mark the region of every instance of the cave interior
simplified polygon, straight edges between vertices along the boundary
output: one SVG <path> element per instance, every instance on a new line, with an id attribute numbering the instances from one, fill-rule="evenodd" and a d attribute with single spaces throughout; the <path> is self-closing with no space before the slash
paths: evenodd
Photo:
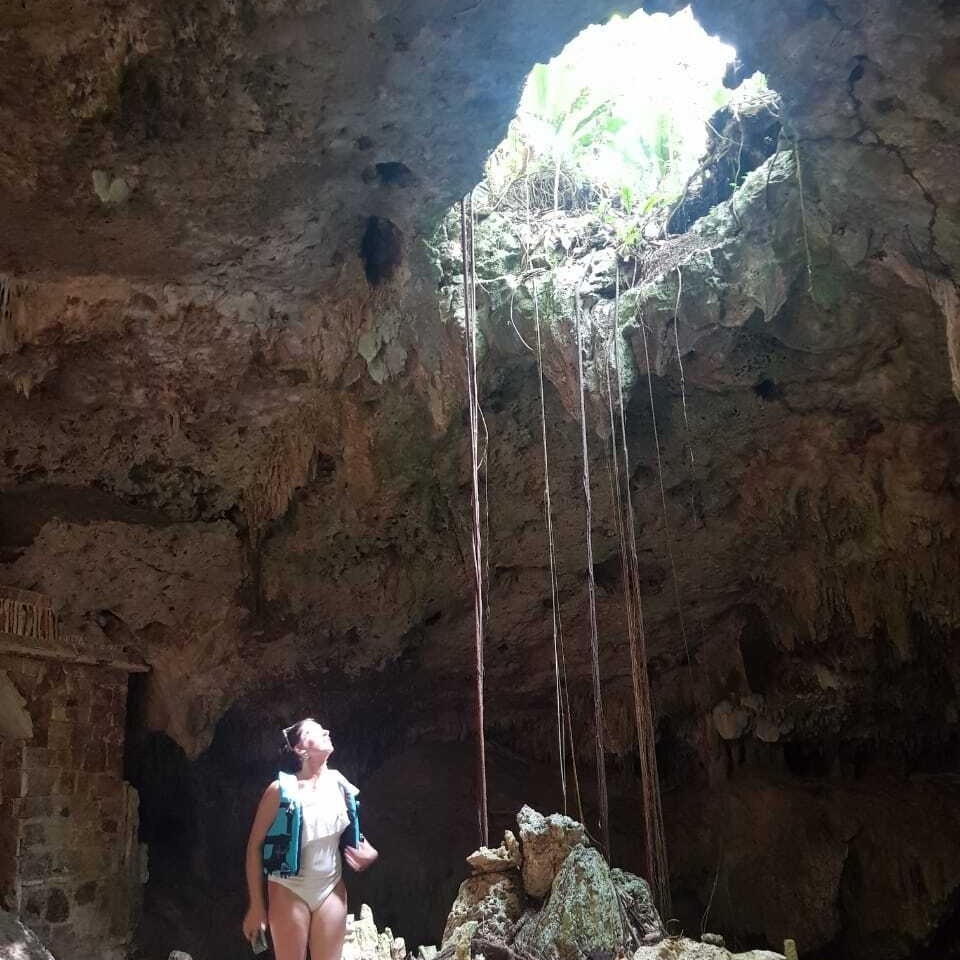
<path id="1" fill-rule="evenodd" d="M 656 0 L 647 12 L 688 16 L 736 51 L 721 82 L 728 92 L 762 72 L 764 108 L 718 107 L 694 187 L 659 203 L 658 231 L 637 227 L 635 200 L 525 168 L 495 186 L 490 174 L 529 75 L 587 27 L 637 10 L 590 0 L 380 0 L 346 5 L 317 0 L 22 0 L 0 9 L 0 652 L 0 902 L 63 960 L 233 956 L 242 945 L 243 846 L 258 796 L 275 773 L 281 729 L 298 717 L 318 716 L 334 731 L 337 766 L 362 789 L 365 828 L 382 852 L 376 870 L 349 880 L 351 910 L 364 903 L 411 947 L 437 943 L 477 836 L 473 478 L 464 322 L 472 292 L 481 443 L 484 729 L 491 836 L 513 825 L 520 806 L 562 811 L 554 619 L 562 618 L 569 737 L 589 830 L 600 826 L 590 622 L 596 624 L 612 864 L 644 873 L 642 782 L 631 671 L 619 496 L 630 496 L 674 916 L 685 931 L 720 930 L 731 949 L 776 948 L 794 937 L 808 960 L 945 960 L 960 956 L 960 196 L 960 3 L 936 0 Z M 458 202 L 471 196 L 474 272 L 465 286 Z M 549 448 L 554 568 L 545 531 L 544 451 Z M 590 468 L 592 568 L 585 561 L 584 465 Z M 609 389 L 613 344 L 622 398 Z"/>

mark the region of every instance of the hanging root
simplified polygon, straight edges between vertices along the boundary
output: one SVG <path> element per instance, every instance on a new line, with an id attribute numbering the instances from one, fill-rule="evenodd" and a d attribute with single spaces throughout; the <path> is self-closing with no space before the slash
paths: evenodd
<path id="1" fill-rule="evenodd" d="M 586 566 L 590 631 L 590 644 L 594 702 L 595 744 L 602 841 L 604 852 L 609 862 L 611 855 L 609 827 L 609 812 L 603 740 L 604 729 L 598 647 L 599 643 L 596 610 L 596 593 L 592 538 L 592 501 L 590 483 L 589 454 L 587 440 L 585 401 L 585 384 L 583 370 L 583 347 L 580 287 L 579 282 L 575 291 L 574 309 L 577 344 L 578 383 L 583 467 L 583 483 L 585 503 Z"/>
<path id="2" fill-rule="evenodd" d="M 480 510 L 478 441 L 480 415 L 477 386 L 475 274 L 472 200 L 469 196 L 461 201 L 461 248 L 463 257 L 466 373 L 467 377 L 472 476 L 472 552 L 474 587 L 476 687 L 477 769 L 477 814 L 481 845 L 488 847 L 489 843 L 484 718 L 484 660 L 483 655 L 484 619 L 484 583 Z"/>
<path id="3" fill-rule="evenodd" d="M 669 520 L 663 475 L 663 467 L 653 392 L 652 375 L 649 356 L 646 324 L 641 313 L 638 317 L 641 330 L 647 380 L 652 428 L 657 464 L 658 481 L 663 515 L 665 544 L 671 570 L 675 601 L 686 660 L 690 664 L 690 656 L 686 630 L 682 607 L 680 588 L 673 547 L 673 536 Z"/>
<path id="4" fill-rule="evenodd" d="M 688 464 L 691 489 L 690 496 L 690 511 L 692 526 L 695 530 L 698 520 L 696 505 L 696 481 L 695 458 L 692 437 L 687 408 L 684 373 L 679 338 L 680 309 L 683 284 L 681 265 L 676 266 L 678 285 L 674 316 L 674 328 L 676 352 L 679 371 L 680 385 L 685 434 L 688 453 Z M 685 641 L 687 666 L 693 699 L 699 710 L 703 710 L 694 673 L 693 662 Z M 694 615 L 696 619 L 701 646 L 705 643 L 705 631 L 702 617 L 698 606 L 694 605 Z M 705 679 L 701 668 L 701 681 Z M 677 582 L 674 578 L 675 587 Z"/>
<path id="5" fill-rule="evenodd" d="M 683 279 L 680 265 L 678 263 L 676 270 L 678 281 L 678 287 L 674 315 L 674 328 L 676 352 L 679 372 L 682 409 L 684 421 L 685 434 L 692 480 L 695 463 L 688 416 L 685 386 L 685 379 L 679 340 L 679 321 Z"/>
<path id="6" fill-rule="evenodd" d="M 538 287 L 535 272 L 531 278 L 536 341 L 536 348 L 544 471 L 544 510 L 547 535 L 550 578 L 554 657 L 557 727 L 561 790 L 564 814 L 568 813 L 566 773 L 565 738 L 561 682 L 561 663 L 562 633 L 556 565 L 556 556 L 552 514 L 551 491 L 545 408 L 545 397 Z M 529 190 L 527 186 L 526 209 L 528 225 L 531 221 Z M 582 822 L 583 814 L 577 783 L 577 798 L 580 817 Z M 569 695 L 567 695 L 567 713 L 569 717 Z M 576 781 L 576 763 L 574 755 L 574 776 Z M 571 728 L 571 753 L 574 753 Z"/>
<path id="7" fill-rule="evenodd" d="M 723 856 L 723 844 L 721 839 L 721 843 L 715 872 L 710 894 L 708 900 L 701 918 L 700 929 L 700 933 L 701 939 L 706 930 L 708 921 L 718 884 Z"/>
<path id="8" fill-rule="evenodd" d="M 629 642 L 635 718 L 640 760 L 648 879 L 653 889 L 654 897 L 662 915 L 670 915 L 670 899 L 669 875 L 657 763 L 654 724 L 641 596 L 635 517 L 630 486 L 630 461 L 626 438 L 625 411 L 619 351 L 619 266 L 618 262 L 615 290 L 613 351 L 613 369 L 616 379 L 623 472 L 622 490 L 618 463 L 614 454 L 615 481 L 617 490 L 618 525 L 624 562 L 625 611 Z M 612 418 L 612 389 L 608 380 L 610 413 Z M 616 448 L 616 429 L 611 433 Z"/>

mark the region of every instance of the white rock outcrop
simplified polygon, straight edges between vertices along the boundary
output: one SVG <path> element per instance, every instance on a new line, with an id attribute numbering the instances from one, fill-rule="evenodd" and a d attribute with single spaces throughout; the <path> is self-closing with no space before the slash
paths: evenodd
<path id="1" fill-rule="evenodd" d="M 525 892 L 532 897 L 543 898 L 548 894 L 559 868 L 573 848 L 583 844 L 586 839 L 586 833 L 583 825 L 566 816 L 555 813 L 545 817 L 525 804 L 517 815 L 522 855 L 521 871 Z"/>

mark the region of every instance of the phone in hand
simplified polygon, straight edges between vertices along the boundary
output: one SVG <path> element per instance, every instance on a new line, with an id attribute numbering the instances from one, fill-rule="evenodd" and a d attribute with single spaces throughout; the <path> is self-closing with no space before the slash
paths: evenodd
<path id="1" fill-rule="evenodd" d="M 260 927 L 252 940 L 250 941 L 253 954 L 258 955 L 263 953 L 268 949 L 268 945 L 265 928 Z"/>

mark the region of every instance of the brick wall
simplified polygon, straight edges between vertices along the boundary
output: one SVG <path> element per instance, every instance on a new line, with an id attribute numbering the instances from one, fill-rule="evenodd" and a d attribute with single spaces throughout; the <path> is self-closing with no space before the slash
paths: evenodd
<path id="1" fill-rule="evenodd" d="M 108 960 L 125 956 L 139 910 L 145 859 L 137 842 L 137 794 L 123 779 L 123 744 L 126 707 L 127 673 L 119 669 L 0 654 L 0 665 L 24 698 L 33 722 L 33 739 L 0 741 L 0 895 L 38 935 L 59 960 Z"/>

